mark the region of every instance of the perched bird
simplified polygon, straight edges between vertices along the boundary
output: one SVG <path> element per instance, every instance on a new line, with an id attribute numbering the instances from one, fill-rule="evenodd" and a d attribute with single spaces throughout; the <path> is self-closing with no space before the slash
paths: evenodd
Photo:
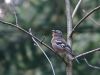
<path id="1" fill-rule="evenodd" d="M 75 56 L 74 53 L 73 53 L 71 48 L 67 43 L 63 37 L 63 35 L 61 31 L 59 30 L 52 30 L 52 38 L 51 42 L 52 46 L 55 51 L 55 52 L 60 53 L 65 53 L 70 54 L 73 58 Z"/>
<path id="2" fill-rule="evenodd" d="M 73 56 L 72 50 L 63 37 L 62 32 L 59 30 L 52 30 L 52 38 L 51 42 L 52 46 L 55 51 L 56 52 L 60 53 L 67 52 Z"/>

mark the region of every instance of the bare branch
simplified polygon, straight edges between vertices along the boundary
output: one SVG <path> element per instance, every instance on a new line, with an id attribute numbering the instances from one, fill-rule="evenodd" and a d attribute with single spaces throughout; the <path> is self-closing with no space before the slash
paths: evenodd
<path id="1" fill-rule="evenodd" d="M 40 49 L 43 53 L 50 64 L 53 72 L 53 75 L 55 75 L 55 73 L 52 63 L 49 58 L 45 52 L 35 39 L 32 37 L 33 42 L 37 43 L 36 44 Z M 32 36 L 32 32 L 30 27 L 29 31 Z"/>
<path id="2" fill-rule="evenodd" d="M 82 1 L 83 0 L 79 0 L 79 1 L 76 6 L 72 14 L 72 19 L 74 17 Z"/>
<path id="3" fill-rule="evenodd" d="M 96 11 L 100 9 L 100 6 L 99 6 L 95 8 L 85 15 L 75 26 L 72 31 L 70 35 L 71 38 L 74 32 L 76 28 L 77 30 L 77 26 L 78 28 L 80 24 L 89 16 Z"/>
<path id="4" fill-rule="evenodd" d="M 88 66 L 95 69 L 100 69 L 100 67 L 94 66 L 90 64 L 89 63 L 85 57 L 84 59 L 85 61 Z"/>
<path id="5" fill-rule="evenodd" d="M 72 30 L 72 19 L 71 12 L 70 8 L 71 10 L 70 5 L 70 1 L 69 0 L 65 0 L 66 6 L 66 11 L 67 23 L 67 42 L 70 47 L 71 47 L 71 39 L 69 37 Z"/>
<path id="6" fill-rule="evenodd" d="M 77 58 L 80 58 L 92 53 L 97 52 L 95 51 L 100 51 L 100 48 L 96 48 L 98 49 L 94 49 L 90 51 L 80 54 L 74 57 L 73 60 Z"/>

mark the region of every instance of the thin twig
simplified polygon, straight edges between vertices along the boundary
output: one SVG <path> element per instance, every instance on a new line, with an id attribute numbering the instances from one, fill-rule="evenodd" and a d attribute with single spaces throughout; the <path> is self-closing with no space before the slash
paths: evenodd
<path id="1" fill-rule="evenodd" d="M 15 18 L 16 25 L 18 25 L 18 20 L 16 11 L 14 5 L 13 7 L 14 11 L 13 11 Z"/>
<path id="2" fill-rule="evenodd" d="M 32 37 L 32 39 L 35 43 L 40 49 L 43 53 L 50 64 L 53 72 L 53 75 L 55 75 L 55 73 L 52 63 L 49 58 L 45 52 L 35 39 Z M 30 34 L 32 35 L 31 29 L 29 29 Z"/>
<path id="3" fill-rule="evenodd" d="M 80 54 L 74 57 L 73 60 L 77 58 L 80 58 L 92 53 L 97 52 L 95 51 L 100 51 L 100 48 L 96 48 L 98 49 L 94 49 L 90 51 Z"/>
<path id="4" fill-rule="evenodd" d="M 84 59 L 85 61 L 88 66 L 95 69 L 100 69 L 100 67 L 96 66 L 94 66 L 90 64 L 89 63 L 85 57 Z"/>
<path id="5" fill-rule="evenodd" d="M 75 26 L 72 31 L 70 35 L 71 38 L 73 34 L 76 29 L 86 18 L 99 9 L 100 9 L 100 6 L 99 6 L 95 8 L 85 15 Z"/>
<path id="6" fill-rule="evenodd" d="M 83 0 L 79 0 L 72 14 L 72 19 L 74 17 L 82 1 Z"/>
<path id="7" fill-rule="evenodd" d="M 12 4 L 8 4 L 10 8 L 10 11 L 12 11 L 14 15 L 15 19 L 15 22 L 17 26 L 18 24 L 18 20 L 17 13 L 15 7 L 14 2 L 10 3 Z"/>

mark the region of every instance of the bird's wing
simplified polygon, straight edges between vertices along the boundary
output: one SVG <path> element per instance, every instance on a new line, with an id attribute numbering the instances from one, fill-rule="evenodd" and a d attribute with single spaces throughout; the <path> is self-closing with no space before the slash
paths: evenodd
<path id="1" fill-rule="evenodd" d="M 74 56 L 74 53 L 73 55 L 72 50 L 70 46 L 68 45 L 67 44 L 64 40 L 60 41 L 62 40 L 56 40 L 56 42 L 55 40 L 56 44 L 64 49 L 70 54 L 73 56 Z"/>
<path id="2" fill-rule="evenodd" d="M 65 48 L 66 44 L 59 40 L 55 40 L 56 44 L 62 47 L 63 48 Z"/>

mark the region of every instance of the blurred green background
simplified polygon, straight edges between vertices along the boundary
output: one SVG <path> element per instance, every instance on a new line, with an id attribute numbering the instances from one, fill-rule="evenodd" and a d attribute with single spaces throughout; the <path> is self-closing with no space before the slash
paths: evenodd
<path id="1" fill-rule="evenodd" d="M 18 24 L 22 27 L 27 30 L 32 27 L 32 31 L 36 37 L 37 36 L 40 40 L 44 39 L 44 42 L 51 46 L 50 42 L 51 38 L 51 30 L 54 29 L 58 29 L 62 31 L 64 35 L 65 39 L 67 34 L 66 25 L 65 7 L 65 3 L 64 0 L 0 0 L 0 19 L 13 23 L 15 23 L 15 20 L 13 12 L 13 8 L 11 5 L 12 2 L 15 7 L 18 19 Z M 30 37 L 26 34 L 22 32 L 17 29 L 7 25 L 0 23 L 0 75 L 53 75 L 51 69 L 49 62 L 47 60 L 41 51 L 37 46 L 35 46 Z M 98 10 L 98 11 L 94 13 L 82 23 L 80 27 L 79 26 L 73 36 L 73 49 L 76 54 L 78 54 L 84 52 L 100 47 L 100 10 Z M 73 26 L 89 11 L 96 7 L 96 6 L 100 5 L 100 0 L 83 0 L 74 18 L 73 19 Z M 87 74 L 94 75 L 100 75 L 100 70 L 93 69 L 87 66 L 85 62 L 81 59 L 79 60 L 81 64 L 77 64 L 77 62 L 74 62 L 73 67 L 73 75 L 89 75 Z M 65 64 L 52 52 L 43 46 L 41 44 L 41 46 L 45 51 L 49 57 L 53 64 L 56 74 L 57 75 L 65 75 Z M 100 52 L 97 52 L 93 54 L 86 57 L 91 64 L 98 66 L 100 66 Z M 71 10 L 73 11 L 74 8 L 78 1 L 79 0 L 70 0 L 71 2 Z M 87 11 L 84 14 L 83 10 Z"/>

